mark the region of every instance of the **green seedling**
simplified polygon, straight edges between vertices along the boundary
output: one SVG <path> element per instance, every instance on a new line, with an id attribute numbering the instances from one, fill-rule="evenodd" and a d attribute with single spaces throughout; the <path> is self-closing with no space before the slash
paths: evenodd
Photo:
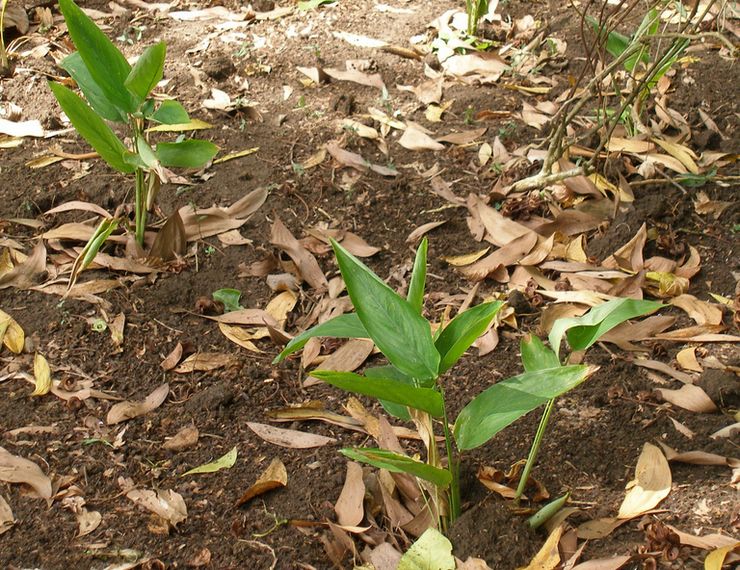
<path id="1" fill-rule="evenodd" d="M 478 26 L 481 18 L 488 13 L 489 0 L 466 0 L 467 28 L 467 33 L 472 36 L 476 35 L 478 31 Z"/>
<path id="2" fill-rule="evenodd" d="M 238 290 L 229 288 L 225 288 L 214 291 L 212 295 L 213 300 L 219 302 L 223 303 L 225 312 L 231 312 L 243 309 L 242 308 L 239 302 L 242 293 Z"/>
<path id="3" fill-rule="evenodd" d="M 452 425 L 449 420 L 444 394 L 445 382 L 454 381 L 453 367 L 469 347 L 490 325 L 503 303 L 496 301 L 486 302 L 464 311 L 432 333 L 432 324 L 422 316 L 426 275 L 427 243 L 425 238 L 417 251 L 406 298 L 401 297 L 360 261 L 333 240 L 332 245 L 355 312 L 342 315 L 307 330 L 290 341 L 273 362 L 277 363 L 304 346 L 309 339 L 319 337 L 371 339 L 390 363 L 367 369 L 364 375 L 330 370 L 313 370 L 310 375 L 340 389 L 377 398 L 388 413 L 402 420 L 414 420 L 417 425 L 442 426 L 445 459 L 440 453 L 435 438 L 424 438 L 427 446 L 426 460 L 422 461 L 390 450 L 370 448 L 343 449 L 342 453 L 352 459 L 394 472 L 410 474 L 423 482 L 444 526 L 459 515 L 459 453 L 481 446 L 514 421 L 585 381 L 597 368 L 584 365 L 561 365 L 556 352 L 548 348 L 539 340 L 528 340 L 523 346 L 524 373 L 499 382 L 483 391 L 465 406 Z M 610 307 L 577 324 L 565 319 L 550 339 L 558 342 L 567 333 L 571 346 L 585 348 L 611 327 L 634 314 L 624 311 L 614 316 Z"/>
<path id="4" fill-rule="evenodd" d="M 205 140 L 186 139 L 150 145 L 146 127 L 151 123 L 171 125 L 188 123 L 190 119 L 184 107 L 174 100 L 156 101 L 151 96 L 153 89 L 162 78 L 166 49 L 164 42 L 148 47 L 132 67 L 121 52 L 84 12 L 71 0 L 60 0 L 59 4 L 71 38 L 77 50 L 62 61 L 61 65 L 78 85 L 84 99 L 60 83 L 50 82 L 50 88 L 74 127 L 110 167 L 120 172 L 132 175 L 135 181 L 135 237 L 138 244 L 143 247 L 148 212 L 152 207 L 160 184 L 168 180 L 170 167 L 200 168 L 211 160 L 218 150 L 214 144 Z M 104 241 L 97 240 L 102 231 L 100 227 L 84 252 L 88 260 L 92 260 Z M 107 122 L 127 125 L 130 142 L 128 147 L 114 132 Z M 82 262 L 79 271 L 86 266 Z"/>

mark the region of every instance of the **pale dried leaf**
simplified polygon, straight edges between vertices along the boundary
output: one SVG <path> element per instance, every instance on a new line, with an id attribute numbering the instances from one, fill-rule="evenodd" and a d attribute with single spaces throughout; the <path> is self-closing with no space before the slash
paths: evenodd
<path id="1" fill-rule="evenodd" d="M 247 422 L 247 426 L 257 435 L 264 440 L 278 446 L 294 449 L 303 449 L 319 447 L 337 441 L 333 438 L 294 430 L 285 429 L 254 422 Z"/>
<path id="2" fill-rule="evenodd" d="M 215 206 L 205 209 L 195 209 L 190 205 L 180 208 L 179 214 L 184 226 L 186 238 L 188 242 L 205 238 L 239 228 L 246 223 L 253 213 L 257 211 L 265 201 L 269 192 L 267 188 L 258 188 L 247 194 L 242 198 L 228 207 L 219 207 Z"/>
<path id="3" fill-rule="evenodd" d="M 466 254 L 455 256 L 443 256 L 441 259 L 453 266 L 458 267 L 466 266 L 474 263 L 485 255 L 490 249 L 490 247 L 468 254 Z"/>
<path id="4" fill-rule="evenodd" d="M 667 459 L 658 447 L 646 442 L 637 463 L 635 479 L 628 484 L 628 491 L 620 507 L 618 517 L 620 519 L 629 519 L 640 515 L 656 507 L 670 493 L 672 480 L 670 469 Z"/>
<path id="5" fill-rule="evenodd" d="M 34 357 L 34 370 L 35 388 L 31 396 L 39 396 L 46 395 L 50 391 L 52 384 L 50 367 L 45 357 L 41 353 L 36 353 Z"/>
<path id="6" fill-rule="evenodd" d="M 560 556 L 558 546 L 563 533 L 564 527 L 561 525 L 551 532 L 544 544 L 532 560 L 523 570 L 554 570 L 560 563 Z"/>
<path id="7" fill-rule="evenodd" d="M 315 369 L 320 370 L 347 371 L 353 371 L 363 364 L 370 355 L 374 347 L 373 341 L 368 339 L 350 339 L 326 359 Z M 310 376 L 303 382 L 306 387 L 320 383 L 320 381 Z"/>
<path id="8" fill-rule="evenodd" d="M 381 75 L 377 73 L 373 74 L 368 74 L 355 69 L 344 70 L 329 68 L 324 68 L 323 72 L 330 77 L 337 80 L 353 82 L 362 85 L 377 88 L 385 92 L 386 88 Z"/>
<path id="9" fill-rule="evenodd" d="M 698 362 L 696 355 L 696 347 L 688 347 L 678 352 L 676 356 L 676 360 L 680 367 L 686 370 L 697 372 L 702 372 L 703 368 Z"/>
<path id="10" fill-rule="evenodd" d="M 52 495 L 52 486 L 51 481 L 48 476 L 44 474 L 40 467 L 35 463 L 29 460 L 19 456 L 13 455 L 0 446 L 0 481 L 10 483 L 25 484 L 31 486 L 40 498 L 50 499 Z"/>
<path id="11" fill-rule="evenodd" d="M 440 220 L 440 221 L 425 223 L 413 230 L 406 239 L 406 243 L 415 243 L 423 236 L 430 231 L 448 222 L 445 220 Z"/>
<path id="12" fill-rule="evenodd" d="M 584 562 L 573 567 L 572 570 L 618 570 L 624 567 L 627 563 L 631 561 L 632 557 L 628 555 L 623 555 L 611 558 L 595 559 Z"/>
<path id="13" fill-rule="evenodd" d="M 180 361 L 182 357 L 184 348 L 181 342 L 178 342 L 177 344 L 164 360 L 160 364 L 161 368 L 166 371 L 172 370 Z"/>
<path id="14" fill-rule="evenodd" d="M 187 518 L 187 507 L 183 498 L 180 494 L 172 490 L 157 490 L 159 491 L 134 489 L 126 493 L 127 498 L 133 502 L 156 514 L 166 521 L 172 526 L 175 527 Z"/>
<path id="15" fill-rule="evenodd" d="M 152 392 L 142 401 L 128 401 L 120 402 L 111 407 L 106 418 L 106 424 L 111 425 L 143 415 L 159 407 L 165 400 L 169 392 L 169 385 L 166 382 L 158 387 Z"/>
<path id="16" fill-rule="evenodd" d="M 0 495 L 0 536 L 10 529 L 14 525 L 15 519 L 12 510 L 10 506 L 2 495 Z"/>
<path id="17" fill-rule="evenodd" d="M 668 419 L 670 419 L 675 429 L 680 433 L 689 439 L 693 439 L 695 433 L 685 425 L 671 417 Z"/>
<path id="18" fill-rule="evenodd" d="M 170 451 L 179 451 L 193 447 L 197 444 L 199 437 L 199 430 L 193 424 L 182 428 L 172 437 L 167 439 L 164 443 L 162 447 Z"/>
<path id="19" fill-rule="evenodd" d="M 271 233 L 270 242 L 274 245 L 282 249 L 289 255 L 296 265 L 301 275 L 306 282 L 319 292 L 325 291 L 328 287 L 328 283 L 314 256 L 303 247 L 295 238 L 279 218 L 276 218 L 272 226 Z"/>
<path id="20" fill-rule="evenodd" d="M 353 462 L 348 462 L 345 482 L 342 490 L 334 508 L 337 515 L 338 522 L 342 525 L 356 526 L 360 524 L 364 517 L 364 510 L 365 486 L 363 479 L 363 471 L 360 464 Z"/>
<path id="21" fill-rule="evenodd" d="M 698 413 L 713 413 L 717 411 L 717 407 L 702 388 L 697 385 L 686 384 L 677 390 L 673 390 L 660 388 L 656 390 L 664 400 L 679 407 Z"/>
<path id="22" fill-rule="evenodd" d="M 467 145 L 472 143 L 481 137 L 487 131 L 487 127 L 481 127 L 481 128 L 460 132 L 450 133 L 437 138 L 437 142 L 445 142 L 457 145 Z"/>
<path id="23" fill-rule="evenodd" d="M 416 151 L 423 150 L 428 150 L 437 151 L 444 150 L 444 145 L 434 140 L 432 137 L 425 133 L 414 125 L 409 125 L 405 130 L 403 134 L 398 141 L 400 145 L 407 149 Z"/>
<path id="24" fill-rule="evenodd" d="M 181 374 L 199 371 L 210 371 L 230 366 L 236 363 L 236 358 L 231 354 L 221 353 L 199 352 L 189 356 L 178 365 L 173 371 Z"/>
<path id="25" fill-rule="evenodd" d="M 4 289 L 10 287 L 15 287 L 21 289 L 26 289 L 36 285 L 38 276 L 46 272 L 46 261 L 47 251 L 42 241 L 39 241 L 31 253 L 25 260 L 8 271 L 0 274 L 0 289 Z"/>
<path id="26" fill-rule="evenodd" d="M 684 294 L 670 300 L 669 303 L 682 309 L 699 325 L 718 325 L 722 323 L 722 309 L 718 305 L 702 301 L 692 295 Z"/>

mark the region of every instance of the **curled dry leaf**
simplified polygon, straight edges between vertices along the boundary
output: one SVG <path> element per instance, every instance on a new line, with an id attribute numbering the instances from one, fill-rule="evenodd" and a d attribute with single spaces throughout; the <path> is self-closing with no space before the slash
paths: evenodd
<path id="1" fill-rule="evenodd" d="M 418 227 L 410 233 L 406 240 L 406 243 L 415 243 L 424 235 L 430 231 L 446 223 L 448 220 L 440 220 L 442 221 L 430 222 L 422 225 Z"/>
<path id="2" fill-rule="evenodd" d="M 142 401 L 128 401 L 120 402 L 111 407 L 108 413 L 106 420 L 107 424 L 111 425 L 143 415 L 159 407 L 165 400 L 169 392 L 169 385 L 166 382 L 158 387 Z"/>
<path id="3" fill-rule="evenodd" d="M 287 486 L 288 477 L 287 471 L 282 461 L 278 458 L 274 458 L 270 464 L 257 480 L 239 499 L 236 503 L 236 506 L 240 506 L 246 503 L 252 499 L 269 491 Z"/>
<path id="4" fill-rule="evenodd" d="M 193 425 L 189 425 L 181 429 L 172 437 L 166 440 L 162 448 L 172 451 L 180 451 L 194 446 L 197 444 L 199 437 L 199 430 Z"/>
<path id="5" fill-rule="evenodd" d="M 740 459 L 722 456 L 717 454 L 700 451 L 678 452 L 665 444 L 660 442 L 662 448 L 668 461 L 674 461 L 697 465 L 726 466 L 735 469 L 740 467 Z"/>
<path id="6" fill-rule="evenodd" d="M 713 413 L 717 411 L 717 407 L 701 387 L 690 384 L 686 384 L 677 390 L 673 390 L 660 388 L 656 390 L 664 400 L 679 407 L 698 413 Z"/>
<path id="7" fill-rule="evenodd" d="M 15 521 L 12 511 L 9 505 L 5 499 L 1 494 L 0 496 L 0 535 L 4 534 L 7 531 L 12 527 Z"/>
<path id="8" fill-rule="evenodd" d="M 187 241 L 192 241 L 215 235 L 238 228 L 245 224 L 254 212 L 258 210 L 265 201 L 269 193 L 267 188 L 258 188 L 249 193 L 229 207 L 213 207 L 205 209 L 195 209 L 191 206 L 182 207 L 179 212 L 184 227 Z"/>
<path id="9" fill-rule="evenodd" d="M 649 443 L 645 443 L 641 454 L 637 462 L 635 479 L 627 485 L 628 491 L 620 507 L 617 519 L 629 519 L 640 515 L 656 507 L 670 492 L 672 480 L 670 469 L 667 459 L 658 447 Z"/>
<path id="10" fill-rule="evenodd" d="M 183 498 L 180 494 L 172 490 L 146 490 L 134 489 L 126 493 L 126 497 L 133 502 L 156 514 L 167 522 L 170 526 L 175 527 L 187 518 L 187 507 Z"/>
<path id="11" fill-rule="evenodd" d="M 0 339 L 3 345 L 7 347 L 10 351 L 16 354 L 20 354 L 24 348 L 25 340 L 25 335 L 23 330 L 17 322 L 8 314 L 0 309 Z"/>
<path id="12" fill-rule="evenodd" d="M 348 462 L 347 467 L 347 472 L 343 488 L 337 501 L 334 508 L 337 515 L 337 519 L 340 525 L 354 526 L 358 526 L 364 518 L 364 512 L 365 484 L 363 480 L 363 471 L 360 464 L 353 462 Z"/>
<path id="13" fill-rule="evenodd" d="M 720 325 L 722 322 L 722 309 L 718 305 L 709 303 L 698 299 L 692 295 L 684 294 L 671 299 L 669 303 L 682 309 L 699 325 Z"/>
<path id="14" fill-rule="evenodd" d="M 352 339 L 348 341 L 322 362 L 316 369 L 321 370 L 343 371 L 350 372 L 355 370 L 365 362 L 372 352 L 374 347 L 373 341 L 366 339 Z M 321 382 L 309 376 L 304 382 L 304 386 L 310 386 Z"/>
<path id="15" fill-rule="evenodd" d="M 4 289 L 10 287 L 15 287 L 21 289 L 26 289 L 36 285 L 38 276 L 46 272 L 46 262 L 47 250 L 42 241 L 39 241 L 29 256 L 21 263 L 4 272 L 0 271 L 0 289 Z"/>
<path id="16" fill-rule="evenodd" d="M 279 218 L 276 218 L 272 226 L 271 233 L 270 242 L 286 252 L 296 265 L 303 279 L 317 291 L 325 291 L 328 287 L 328 283 L 324 274 L 318 264 L 314 256 L 299 243 Z"/>
<path id="17" fill-rule="evenodd" d="M 199 352 L 191 355 L 184 360 L 173 371 L 181 374 L 199 371 L 210 371 L 230 366 L 235 363 L 235 358 L 232 354 L 220 353 Z"/>
<path id="18" fill-rule="evenodd" d="M 724 438 L 728 438 L 733 437 L 740 434 L 740 422 L 736 422 L 717 431 L 711 434 L 709 438 L 715 439 Z"/>
<path id="19" fill-rule="evenodd" d="M 164 360 L 160 364 L 161 368 L 166 371 L 172 370 L 180 361 L 182 357 L 184 348 L 181 342 L 178 342 L 177 344 Z"/>
<path id="20" fill-rule="evenodd" d="M 428 150 L 437 151 L 444 150 L 445 146 L 438 142 L 415 125 L 409 125 L 405 130 L 402 136 L 399 138 L 398 143 L 405 148 L 413 151 Z"/>
<path id="21" fill-rule="evenodd" d="M 78 526 L 77 538 L 90 534 L 98 528 L 102 521 L 102 516 L 100 512 L 96 511 L 90 511 L 85 508 L 85 500 L 81 495 L 65 497 L 62 501 L 63 506 L 73 512 L 77 520 Z"/>
<path id="22" fill-rule="evenodd" d="M 703 368 L 698 362 L 696 355 L 696 347 L 688 347 L 678 352 L 676 356 L 676 359 L 680 367 L 686 370 L 697 372 L 703 372 Z"/>
<path id="23" fill-rule="evenodd" d="M 51 389 L 52 385 L 50 368 L 47 360 L 42 354 L 36 353 L 34 357 L 34 368 L 35 388 L 31 396 L 39 396 L 46 395 Z"/>
<path id="24" fill-rule="evenodd" d="M 524 570 L 554 570 L 560 563 L 560 556 L 558 546 L 563 533 L 564 527 L 561 525 L 551 532 L 545 543 L 532 560 L 529 565 L 526 566 Z"/>
<path id="25" fill-rule="evenodd" d="M 121 347 L 124 339 L 125 317 L 125 313 L 120 313 L 108 323 L 108 326 L 113 344 L 117 348 Z"/>
<path id="26" fill-rule="evenodd" d="M 288 429 L 278 428 L 264 424 L 253 422 L 247 422 L 247 426 L 257 435 L 264 440 L 278 446 L 295 449 L 302 449 L 320 447 L 336 441 L 334 438 Z"/>
<path id="27" fill-rule="evenodd" d="M 0 481 L 11 483 L 27 484 L 33 488 L 40 498 L 50 499 L 52 495 L 52 487 L 51 480 L 43 472 L 39 466 L 35 463 L 19 456 L 13 455 L 0 446 Z"/>
<path id="28" fill-rule="evenodd" d="M 336 141 L 331 141 L 326 144 L 326 149 L 335 160 L 344 166 L 346 166 L 362 172 L 369 170 L 386 177 L 394 177 L 398 175 L 398 171 L 394 169 L 370 163 L 360 155 L 346 150 L 340 147 Z"/>
<path id="29" fill-rule="evenodd" d="M 689 439 L 693 439 L 695 433 L 689 428 L 680 422 L 671 417 L 670 419 L 675 429 L 680 433 Z"/>

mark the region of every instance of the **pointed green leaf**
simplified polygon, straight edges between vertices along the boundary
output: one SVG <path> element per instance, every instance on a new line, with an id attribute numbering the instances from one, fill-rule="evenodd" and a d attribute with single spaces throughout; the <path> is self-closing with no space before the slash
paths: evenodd
<path id="1" fill-rule="evenodd" d="M 333 239 L 332 241 L 337 260 L 351 300 L 359 318 L 371 338 L 390 362 L 401 371 L 415 378 L 424 379 L 436 377 L 439 363 L 439 355 L 433 344 L 429 323 L 405 300 L 399 296 L 368 268 Z"/>
<path id="2" fill-rule="evenodd" d="M 426 412 L 435 417 L 442 417 L 444 413 L 444 403 L 441 394 L 432 388 L 422 388 L 408 385 L 389 378 L 376 378 L 364 376 L 350 372 L 344 372 L 325 370 L 315 370 L 310 375 L 336 387 L 351 392 L 378 398 Z"/>
<path id="3" fill-rule="evenodd" d="M 556 368 L 560 366 L 558 358 L 552 350 L 545 346 L 539 337 L 531 334 L 521 339 L 520 346 L 521 358 L 526 372 L 531 372 L 551 368 Z"/>
<path id="4" fill-rule="evenodd" d="M 159 143 L 156 148 L 156 153 L 162 165 L 168 167 L 199 168 L 203 166 L 214 157 L 218 151 L 218 147 L 209 141 L 194 139 L 189 139 L 176 143 Z"/>
<path id="5" fill-rule="evenodd" d="M 92 78 L 88 69 L 78 52 L 74 52 L 65 58 L 60 65 L 75 81 L 93 110 L 105 119 L 116 122 L 123 123 L 127 122 L 126 113 L 109 101 L 100 87 Z"/>
<path id="6" fill-rule="evenodd" d="M 486 329 L 502 306 L 503 302 L 495 301 L 480 304 L 457 315 L 443 330 L 435 342 L 435 346 L 441 357 L 439 369 L 440 375 L 450 369 L 472 344 Z"/>
<path id="7" fill-rule="evenodd" d="M 487 389 L 472 400 L 460 413 L 455 423 L 454 434 L 459 450 L 469 450 L 484 444 L 500 431 L 524 415 L 550 400 L 582 383 L 596 369 L 583 365 L 573 365 L 549 369 L 527 372 L 497 383 Z"/>
<path id="8" fill-rule="evenodd" d="M 427 267 L 427 261 L 428 239 L 424 237 L 417 250 L 414 263 L 407 296 L 407 300 L 412 307 L 420 314 L 422 313 Z"/>
<path id="9" fill-rule="evenodd" d="M 136 139 L 136 145 L 138 154 L 148 169 L 155 169 L 159 167 L 159 160 L 154 152 L 143 136 L 141 136 Z"/>
<path id="10" fill-rule="evenodd" d="M 194 468 L 182 474 L 181 477 L 195 474 L 212 473 L 225 469 L 229 469 L 235 465 L 238 451 L 236 446 L 221 457 L 213 461 Z"/>
<path id="11" fill-rule="evenodd" d="M 632 318 L 649 314 L 661 308 L 663 304 L 653 301 L 639 300 L 628 298 L 614 299 L 592 308 L 585 314 L 580 317 L 558 319 L 554 324 L 549 335 L 550 344 L 558 357 L 563 335 L 567 332 L 567 338 L 572 350 L 585 350 L 596 342 L 603 335 L 616 326 Z"/>
<path id="12" fill-rule="evenodd" d="M 311 328 L 296 336 L 288 343 L 277 357 L 273 360 L 273 364 L 277 364 L 291 354 L 303 348 L 308 340 L 315 337 L 348 338 L 370 338 L 356 313 L 349 313 L 340 315 L 330 320 Z"/>
<path id="13" fill-rule="evenodd" d="M 452 479 L 450 472 L 446 470 L 434 467 L 406 456 L 382 449 L 368 448 L 346 448 L 341 450 L 341 453 L 353 460 L 366 463 L 393 472 L 406 473 L 431 482 L 439 487 L 447 487 Z"/>
<path id="14" fill-rule="evenodd" d="M 381 378 L 392 379 L 397 382 L 411 386 L 416 386 L 414 379 L 403 373 L 391 365 L 385 365 L 383 366 L 366 368 L 364 372 L 366 377 L 371 378 Z M 378 400 L 387 413 L 395 417 L 404 421 L 411 421 L 411 416 L 407 406 L 382 399 Z M 430 387 L 433 383 L 426 384 L 421 387 Z"/>
<path id="15" fill-rule="evenodd" d="M 191 120 L 185 108 L 178 102 L 173 100 L 164 100 L 157 110 L 149 117 L 152 120 L 165 125 L 174 125 L 187 123 Z"/>
<path id="16" fill-rule="evenodd" d="M 149 47 L 141 54 L 125 80 L 125 87 L 133 94 L 134 94 L 139 102 L 144 101 L 152 90 L 163 77 L 163 70 L 166 53 L 166 45 L 163 41 Z"/>
<path id="17" fill-rule="evenodd" d="M 396 570 L 454 570 L 457 566 L 452 552 L 453 548 L 452 543 L 444 535 L 434 528 L 430 528 L 425 531 L 400 559 Z"/>
<path id="18" fill-rule="evenodd" d="M 125 161 L 126 148 L 122 142 L 113 132 L 103 119 L 98 116 L 81 98 L 69 89 L 58 83 L 51 82 L 50 87 L 57 100 L 77 131 L 110 166 L 119 171 L 127 173 L 133 172 L 134 167 Z"/>
<path id="19" fill-rule="evenodd" d="M 89 71 L 92 78 L 105 95 L 106 99 L 127 113 L 133 113 L 137 106 L 132 96 L 125 87 L 125 82 L 131 68 L 123 55 L 110 40 L 84 12 L 71 0 L 59 0 L 59 5 L 66 22 L 68 30 L 73 42 Z"/>

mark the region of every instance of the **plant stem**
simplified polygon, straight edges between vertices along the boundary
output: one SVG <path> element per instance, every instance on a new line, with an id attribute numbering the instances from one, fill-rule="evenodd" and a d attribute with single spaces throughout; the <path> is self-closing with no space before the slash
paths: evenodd
<path id="1" fill-rule="evenodd" d="M 147 214 L 146 203 L 146 185 L 144 171 L 140 168 L 136 168 L 136 175 L 135 204 L 135 237 L 137 244 L 143 247 L 144 241 Z"/>
<path id="2" fill-rule="evenodd" d="M 546 405 L 543 415 L 541 419 L 526 463 L 519 482 L 515 497 L 515 503 L 518 504 L 526 486 L 531 471 L 539 450 L 549 419 L 552 410 L 554 406 L 555 399 L 550 399 Z"/>
<path id="3" fill-rule="evenodd" d="M 449 429 L 449 425 L 446 407 L 444 407 L 443 426 L 445 439 L 445 443 L 448 465 L 448 470 L 451 475 L 451 479 L 449 495 L 449 506 L 450 512 L 448 521 L 452 522 L 458 518 L 460 514 L 460 498 L 459 475 L 459 462 L 453 454 L 452 443 L 452 436 Z"/>

